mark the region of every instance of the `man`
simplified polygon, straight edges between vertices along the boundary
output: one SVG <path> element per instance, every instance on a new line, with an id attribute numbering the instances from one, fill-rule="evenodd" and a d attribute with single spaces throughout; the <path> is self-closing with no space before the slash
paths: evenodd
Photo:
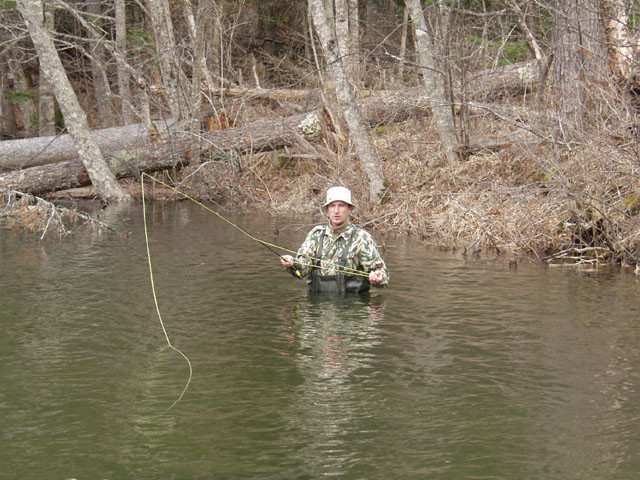
<path id="1" fill-rule="evenodd" d="M 344 187 L 332 187 L 327 192 L 324 205 L 329 221 L 329 225 L 317 226 L 308 233 L 304 242 L 298 251 L 295 259 L 290 255 L 282 255 L 281 262 L 289 271 L 300 278 L 308 275 L 307 284 L 312 291 L 332 292 L 339 293 L 368 291 L 371 285 L 384 287 L 388 284 L 389 276 L 386 266 L 377 249 L 375 241 L 369 233 L 353 225 L 349 220 L 354 207 L 351 198 L 351 191 Z"/>

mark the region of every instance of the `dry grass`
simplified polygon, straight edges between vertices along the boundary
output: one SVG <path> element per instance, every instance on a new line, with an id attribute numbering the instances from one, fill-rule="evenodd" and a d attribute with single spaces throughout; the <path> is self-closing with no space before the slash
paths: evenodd
<path id="1" fill-rule="evenodd" d="M 199 198 L 221 204 L 231 202 L 248 210 L 266 210 L 275 214 L 300 213 L 317 213 L 327 187 L 338 184 L 350 186 L 358 204 L 354 221 L 380 234 L 409 234 L 429 244 L 476 254 L 485 253 L 523 256 L 540 261 L 565 261 L 601 264 L 615 263 L 638 264 L 640 229 L 636 214 L 640 209 L 640 185 L 637 174 L 640 163 L 632 148 L 612 142 L 586 141 L 567 149 L 543 140 L 480 152 L 455 165 L 442 165 L 442 156 L 434 130 L 428 119 L 413 119 L 404 123 L 377 129 L 374 136 L 379 155 L 383 162 L 388 188 L 381 204 L 369 205 L 357 200 L 367 198 L 367 182 L 354 154 L 331 132 L 326 132 L 322 143 L 300 145 L 292 151 L 257 154 L 245 158 L 207 164 L 183 177 L 182 187 Z"/>

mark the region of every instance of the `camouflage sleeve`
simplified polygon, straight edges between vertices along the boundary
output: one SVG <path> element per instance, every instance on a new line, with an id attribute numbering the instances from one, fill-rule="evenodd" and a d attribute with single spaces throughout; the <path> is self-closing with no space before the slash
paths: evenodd
<path id="1" fill-rule="evenodd" d="M 389 279 L 389 274 L 385 263 L 378 251 L 376 243 L 373 237 L 367 231 L 360 229 L 358 238 L 357 247 L 358 259 L 364 270 L 366 273 L 376 270 L 382 271 L 383 279 L 382 286 L 388 285 Z"/>
<path id="2" fill-rule="evenodd" d="M 312 269 L 313 259 L 315 258 L 324 235 L 324 227 L 320 226 L 315 226 L 307 235 L 305 240 L 299 249 L 298 249 L 294 264 L 299 271 L 305 276 L 309 274 Z"/>

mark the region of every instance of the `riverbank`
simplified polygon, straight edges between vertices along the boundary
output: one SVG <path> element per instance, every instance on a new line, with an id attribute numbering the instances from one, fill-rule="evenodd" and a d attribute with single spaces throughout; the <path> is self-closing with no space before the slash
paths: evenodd
<path id="1" fill-rule="evenodd" d="M 212 162 L 182 172 L 176 184 L 181 190 L 198 199 L 245 210 L 264 210 L 273 214 L 314 213 L 318 215 L 326 188 L 338 184 L 350 187 L 356 200 L 355 221 L 377 234 L 408 234 L 432 246 L 463 251 L 468 254 L 496 254 L 547 262 L 568 262 L 600 265 L 611 264 L 632 265 L 638 263 L 638 242 L 640 231 L 636 215 L 640 207 L 640 186 L 637 175 L 638 163 L 633 156 L 633 146 L 608 145 L 600 139 L 573 145 L 571 149 L 542 139 L 532 143 L 511 145 L 474 154 L 454 165 L 443 164 L 436 134 L 427 119 L 415 119 L 376 129 L 374 137 L 387 182 L 387 193 L 378 205 L 369 205 L 361 200 L 368 197 L 366 179 L 353 152 L 342 150 L 343 143 L 331 137 L 316 145 L 306 144 L 293 151 L 257 154 L 246 158 Z"/>
<path id="2" fill-rule="evenodd" d="M 604 135 L 568 145 L 542 138 L 525 143 L 515 142 L 469 155 L 453 166 L 444 163 L 437 135 L 427 116 L 391 125 L 382 125 L 373 130 L 375 144 L 382 162 L 387 184 L 385 195 L 377 205 L 371 205 L 362 200 L 368 197 L 366 176 L 354 154 L 339 133 L 325 132 L 322 140 L 314 143 L 304 142 L 291 149 L 226 158 L 175 171 L 156 174 L 157 178 L 200 201 L 213 203 L 219 207 L 247 211 L 266 211 L 272 214 L 313 214 L 320 218 L 325 189 L 333 185 L 345 185 L 352 189 L 357 206 L 354 217 L 356 223 L 379 235 L 408 234 L 430 245 L 474 255 L 486 254 L 520 257 L 543 262 L 566 262 L 599 265 L 613 264 L 634 265 L 638 263 L 640 230 L 636 216 L 640 208 L 640 184 L 637 173 L 640 163 L 635 151 L 638 142 L 621 144 Z M 26 215 L 31 230 L 41 232 L 50 222 L 50 205 L 43 205 L 41 219 L 34 222 L 33 208 Z M 170 201 L 182 198 L 158 182 L 146 191 L 157 201 Z M 140 193 L 139 181 L 129 179 L 122 183 L 135 197 Z M 55 202 L 74 196 L 72 191 L 63 191 L 46 198 Z M 11 224 L 17 226 L 21 215 L 11 215 Z M 75 193 L 84 198 L 92 195 L 86 189 Z M 501 138 L 507 133 L 495 130 L 494 135 Z"/>

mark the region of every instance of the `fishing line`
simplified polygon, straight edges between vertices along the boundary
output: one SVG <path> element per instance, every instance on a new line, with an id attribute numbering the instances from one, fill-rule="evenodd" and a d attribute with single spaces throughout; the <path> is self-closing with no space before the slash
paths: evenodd
<path id="1" fill-rule="evenodd" d="M 239 226 L 217 212 L 183 192 L 162 181 L 143 172 L 141 175 L 141 191 L 143 211 L 144 232 L 151 287 L 156 311 L 163 332 L 168 346 L 182 356 L 187 362 L 189 369 L 189 376 L 186 384 L 177 400 L 172 403 L 169 409 L 176 405 L 183 397 L 191 382 L 193 374 L 192 364 L 187 356 L 179 349 L 172 344 L 168 335 L 159 307 L 155 285 L 151 258 L 146 211 L 145 190 L 144 179 L 146 177 L 168 188 L 178 194 L 200 206 L 235 228 L 251 239 L 259 243 L 279 257 L 283 258 L 275 249 L 294 254 L 298 252 L 265 241 L 254 236 Z M 324 266 L 331 266 L 340 271 L 356 275 L 368 277 L 367 273 L 341 265 L 329 262 L 323 262 Z M 308 255 L 303 256 L 312 262 L 302 266 L 310 266 L 314 268 L 320 268 L 314 263 L 321 259 Z M 303 276 L 295 267 L 294 272 L 300 279 Z"/>
<path id="2" fill-rule="evenodd" d="M 164 334 L 167 343 L 169 347 L 180 354 L 187 362 L 189 369 L 189 376 L 187 382 L 180 395 L 171 405 L 168 409 L 169 410 L 181 400 L 190 384 L 192 379 L 193 372 L 191 363 L 188 357 L 179 349 L 173 346 L 170 340 L 161 315 L 158 303 L 153 273 L 149 243 L 149 239 L 147 226 L 146 211 L 144 185 L 144 181 L 141 182 L 143 211 L 144 228 L 146 247 L 149 270 L 151 286 L 156 312 Z"/>

